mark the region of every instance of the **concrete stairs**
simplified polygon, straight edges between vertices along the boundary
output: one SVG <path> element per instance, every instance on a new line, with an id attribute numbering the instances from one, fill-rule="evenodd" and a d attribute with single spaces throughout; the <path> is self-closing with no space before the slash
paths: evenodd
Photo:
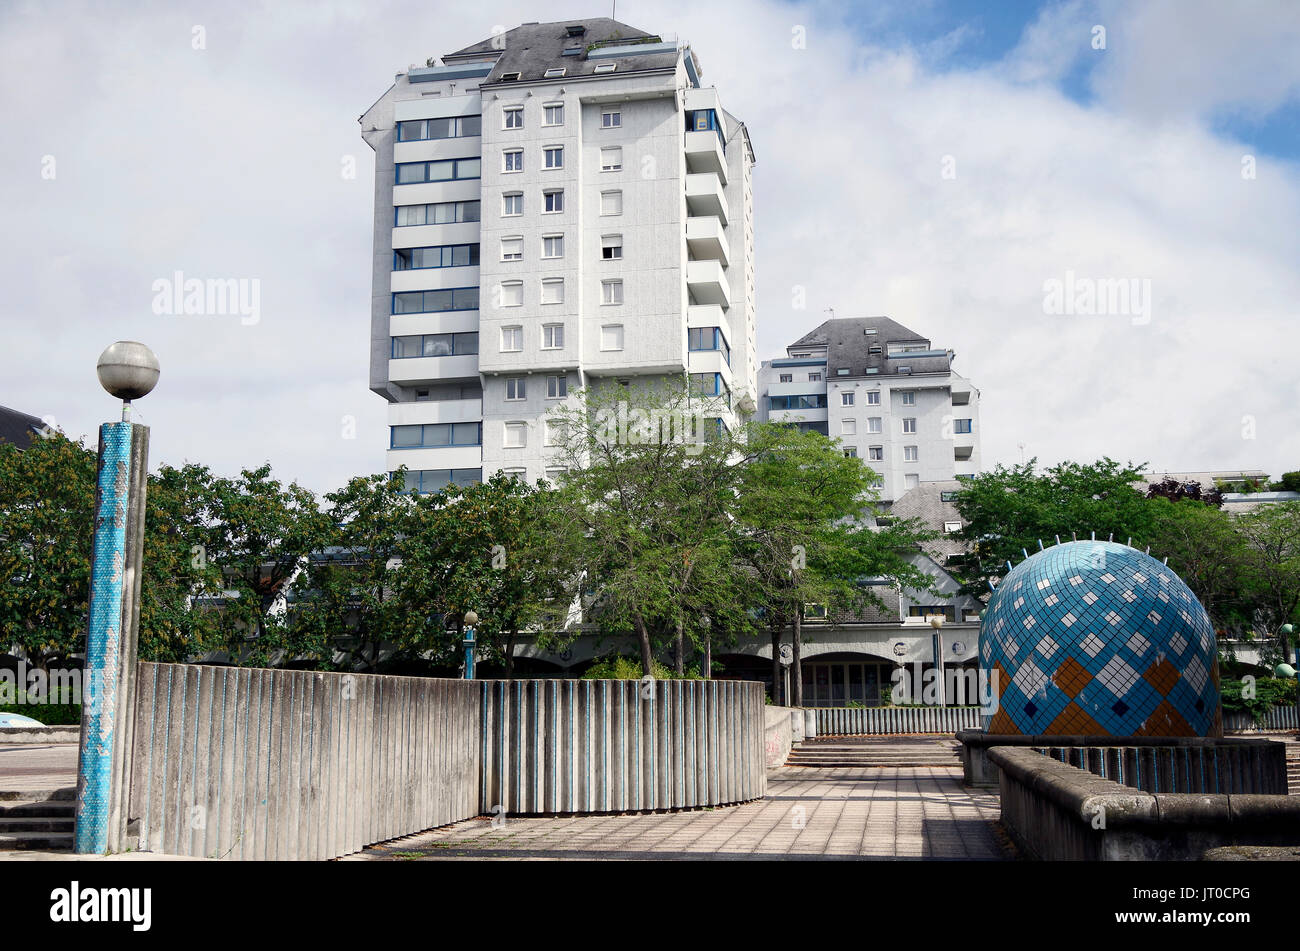
<path id="1" fill-rule="evenodd" d="M 73 847 L 75 787 L 45 790 L 0 791 L 0 852 L 32 850 L 41 851 L 71 851 Z"/>
<path id="2" fill-rule="evenodd" d="M 1288 744 L 1286 765 L 1287 771 L 1288 793 L 1292 795 L 1300 795 L 1300 744 L 1292 743 Z"/>
<path id="3" fill-rule="evenodd" d="M 908 767 L 928 766 L 960 767 L 960 745 L 951 737 L 891 735 L 887 736 L 853 736 L 819 737 L 799 742 L 793 746 L 786 765 L 810 767 Z"/>

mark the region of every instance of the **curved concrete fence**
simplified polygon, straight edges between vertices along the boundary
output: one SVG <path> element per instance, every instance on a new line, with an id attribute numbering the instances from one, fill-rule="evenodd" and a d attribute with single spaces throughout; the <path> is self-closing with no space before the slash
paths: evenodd
<path id="1" fill-rule="evenodd" d="M 817 736 L 832 735 L 933 733 L 953 733 L 959 730 L 979 728 L 980 722 L 980 708 L 976 706 L 962 707 L 935 707 L 826 708 L 815 708 Z"/>
<path id="2" fill-rule="evenodd" d="M 137 714 L 127 835 L 138 831 L 140 849 L 172 854 L 237 859 L 324 859 L 355 852 L 369 844 L 479 815 L 480 684 L 456 680 L 148 663 L 141 662 L 137 682 Z"/>
<path id="3" fill-rule="evenodd" d="M 139 663 L 126 837 L 144 850 L 180 855 L 242 859 L 326 859 L 358 851 L 367 845 L 503 809 L 508 814 L 635 811 L 716 805 L 760 798 L 765 792 L 763 685 L 737 681 L 475 681 L 188 665 Z"/>
<path id="4" fill-rule="evenodd" d="M 765 704 L 763 685 L 754 682 L 716 681 L 533 680 L 484 682 L 482 731 L 483 799 L 485 810 L 512 814 L 593 813 L 685 808 L 741 802 L 765 795 L 766 771 L 764 751 Z"/>

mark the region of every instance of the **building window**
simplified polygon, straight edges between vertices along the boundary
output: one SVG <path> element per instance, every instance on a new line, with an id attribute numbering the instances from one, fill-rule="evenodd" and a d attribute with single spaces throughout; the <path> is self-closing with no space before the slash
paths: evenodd
<path id="1" fill-rule="evenodd" d="M 548 169 L 556 169 L 563 168 L 563 146 L 549 146 L 544 148 L 544 167 Z"/>
<path id="2" fill-rule="evenodd" d="M 479 246 L 475 244 L 456 245 L 395 249 L 393 269 L 398 271 L 414 269 L 428 269 L 467 266 L 475 266 L 479 264 Z"/>
<path id="3" fill-rule="evenodd" d="M 522 350 L 523 344 L 523 331 L 522 327 L 515 326 L 501 328 L 501 352 L 518 352 Z"/>
<path id="4" fill-rule="evenodd" d="M 541 284 L 541 304 L 559 304 L 564 302 L 564 279 L 544 279 Z"/>
<path id="5" fill-rule="evenodd" d="M 480 201 L 464 201 L 462 202 L 451 202 L 397 206 L 395 210 L 395 226 L 399 227 L 466 222 L 475 222 L 480 220 Z"/>
<path id="6" fill-rule="evenodd" d="M 607 110 L 602 112 L 602 118 L 601 125 L 603 129 L 617 128 L 621 127 L 621 111 L 617 110 Z"/>
<path id="7" fill-rule="evenodd" d="M 883 447 L 879 446 L 871 446 L 868 451 L 868 459 L 871 461 L 883 461 Z"/>
<path id="8" fill-rule="evenodd" d="M 779 383 L 791 383 L 793 380 L 793 374 L 780 374 L 779 379 Z"/>
<path id="9" fill-rule="evenodd" d="M 479 287 L 474 287 L 393 293 L 392 298 L 392 313 L 395 315 L 466 310 L 477 310 L 479 305 Z"/>
<path id="10" fill-rule="evenodd" d="M 526 481 L 526 468 L 521 467 L 503 468 L 500 472 L 507 477 L 522 482 Z"/>
<path id="11" fill-rule="evenodd" d="M 837 376 L 848 376 L 852 370 L 849 368 L 845 368 L 837 368 L 836 373 Z"/>
<path id="12" fill-rule="evenodd" d="M 823 376 L 821 372 L 810 372 L 808 375 L 808 382 L 818 382 L 822 381 Z"/>
<path id="13" fill-rule="evenodd" d="M 730 367 L 730 347 L 719 327 L 708 327 L 704 328 L 688 328 L 688 351 L 716 351 L 721 352 L 726 362 Z"/>
<path id="14" fill-rule="evenodd" d="M 959 434 L 968 434 L 972 432 L 972 419 L 954 419 L 954 433 Z"/>
<path id="15" fill-rule="evenodd" d="M 522 281 L 503 282 L 499 285 L 500 297 L 499 307 L 506 307 L 521 306 L 523 302 L 523 285 Z"/>
<path id="16" fill-rule="evenodd" d="M 918 456 L 918 446 L 904 446 L 904 462 L 915 462 L 919 461 Z"/>
<path id="17" fill-rule="evenodd" d="M 961 531 L 962 526 L 960 521 L 944 521 L 944 532 L 947 534 L 954 534 Z"/>
<path id="18" fill-rule="evenodd" d="M 546 377 L 546 384 L 547 388 L 546 399 L 561 399 L 567 397 L 567 375 L 554 375 Z"/>
<path id="19" fill-rule="evenodd" d="M 901 401 L 902 405 L 915 405 L 916 401 L 916 393 L 913 391 L 903 391 L 901 394 Z"/>
<path id="20" fill-rule="evenodd" d="M 503 172 L 510 173 L 519 172 L 523 171 L 523 150 L 508 150 L 503 153 Z"/>
<path id="21" fill-rule="evenodd" d="M 523 127 L 523 106 L 512 106 L 503 108 L 503 127 L 506 129 L 518 129 Z"/>
<path id="22" fill-rule="evenodd" d="M 621 235 L 604 235 L 602 238 L 602 259 L 607 260 L 616 260 L 623 258 L 623 240 Z"/>
<path id="23" fill-rule="evenodd" d="M 411 184 L 466 179 L 476 179 L 481 177 L 481 163 L 479 158 L 458 159 L 396 164 L 395 184 Z"/>
<path id="24" fill-rule="evenodd" d="M 450 333 L 401 336 L 392 337 L 392 346 L 391 357 L 395 359 L 465 355 L 478 353 L 479 336 L 477 332 Z"/>
<path id="25" fill-rule="evenodd" d="M 827 398 L 825 394 L 806 394 L 805 395 L 769 396 L 770 409 L 778 410 L 827 409 Z M 820 426 L 825 427 L 824 422 Z"/>
<path id="26" fill-rule="evenodd" d="M 955 491 L 942 491 L 940 494 L 941 501 L 946 502 L 956 502 L 959 493 Z"/>
<path id="27" fill-rule="evenodd" d="M 503 447 L 508 448 L 524 448 L 527 443 L 527 424 L 522 421 L 504 423 L 504 436 Z"/>
<path id="28" fill-rule="evenodd" d="M 518 81 L 521 77 L 521 72 L 517 71 L 512 72 L 503 72 L 501 75 L 501 81 Z"/>
<path id="29" fill-rule="evenodd" d="M 505 193 L 503 196 L 503 216 L 517 216 L 523 214 L 523 197 L 522 193 Z"/>
<path id="30" fill-rule="evenodd" d="M 390 449 L 401 449 L 481 445 L 481 423 L 475 422 L 416 425 L 398 425 L 390 427 L 391 432 Z"/>
<path id="31" fill-rule="evenodd" d="M 919 475 L 914 473 L 905 474 L 905 489 L 908 490 L 919 487 Z"/>
<path id="32" fill-rule="evenodd" d="M 563 257 L 563 243 L 564 239 L 562 234 L 554 234 L 550 235 L 544 235 L 542 241 L 542 257 L 549 259 L 559 258 Z"/>
<path id="33" fill-rule="evenodd" d="M 611 73 L 615 71 L 617 64 L 615 63 L 597 63 L 594 68 L 594 73 Z"/>
<path id="34" fill-rule="evenodd" d="M 481 135 L 481 115 L 420 120 L 404 121 L 397 124 L 398 142 L 413 141 L 471 136 Z"/>
<path id="35" fill-rule="evenodd" d="M 624 349 L 624 330 L 623 325 L 605 325 L 601 327 L 600 347 L 601 351 L 620 351 Z"/>
<path id="36" fill-rule="evenodd" d="M 542 349 L 562 349 L 564 345 L 564 326 L 561 324 L 548 324 L 543 326 L 543 338 Z"/>
<path id="37" fill-rule="evenodd" d="M 622 169 L 622 147 L 603 147 L 600 151 L 601 172 L 617 171 Z"/>
<path id="38" fill-rule="evenodd" d="M 902 432 L 906 434 L 917 433 L 917 422 L 916 418 L 904 418 L 902 421 Z"/>
<path id="39" fill-rule="evenodd" d="M 543 124 L 547 126 L 558 126 L 563 124 L 564 120 L 564 115 L 563 111 L 564 107 L 562 103 L 545 104 L 543 108 L 544 114 Z"/>
<path id="40" fill-rule="evenodd" d="M 523 238 L 519 236 L 501 239 L 501 260 L 506 261 L 513 261 L 522 260 L 523 248 Z"/>
<path id="41" fill-rule="evenodd" d="M 438 491 L 450 484 L 461 486 L 473 485 L 482 481 L 482 469 L 443 469 L 441 470 L 408 470 L 405 474 L 404 491 L 425 494 Z"/>
<path id="42" fill-rule="evenodd" d="M 873 390 L 867 392 L 867 405 L 880 405 L 881 401 L 881 395 L 879 390 Z"/>
<path id="43" fill-rule="evenodd" d="M 543 420 L 543 434 L 545 446 L 554 446 L 561 445 L 564 437 L 563 427 L 563 421 L 559 420 Z"/>
<path id="44" fill-rule="evenodd" d="M 566 67 L 553 67 L 545 70 L 544 74 L 544 78 L 556 78 L 563 77 L 566 71 Z"/>
<path id="45" fill-rule="evenodd" d="M 613 191 L 606 191 L 601 193 L 601 206 L 600 214 L 606 216 L 621 215 L 623 208 L 623 197 L 621 189 Z"/>
<path id="46" fill-rule="evenodd" d="M 845 458 L 857 458 L 857 451 L 856 447 L 844 447 L 843 454 Z"/>
<path id="47" fill-rule="evenodd" d="M 510 377 L 506 379 L 506 394 L 505 399 L 509 401 L 518 401 L 526 399 L 525 379 L 522 377 Z"/>
<path id="48" fill-rule="evenodd" d="M 622 304 L 624 300 L 622 280 L 607 280 L 602 282 L 602 304 Z"/>
<path id="49" fill-rule="evenodd" d="M 850 418 L 846 418 L 841 420 L 841 433 L 844 435 L 856 435 L 857 431 L 856 424 L 858 420 Z"/>
<path id="50" fill-rule="evenodd" d="M 841 406 L 851 406 L 855 405 L 855 392 L 841 392 Z"/>
<path id="51" fill-rule="evenodd" d="M 564 193 L 562 189 L 544 190 L 544 206 L 543 211 L 547 213 L 557 213 L 563 211 L 564 203 Z"/>
<path id="52" fill-rule="evenodd" d="M 878 417 L 870 417 L 868 420 L 868 433 L 882 433 L 882 418 Z"/>
<path id="53" fill-rule="evenodd" d="M 869 354 L 878 355 L 882 353 L 882 349 L 880 345 L 871 345 L 869 348 Z"/>
<path id="54" fill-rule="evenodd" d="M 566 467 L 554 467 L 546 469 L 546 479 L 553 483 L 559 482 L 568 471 Z"/>

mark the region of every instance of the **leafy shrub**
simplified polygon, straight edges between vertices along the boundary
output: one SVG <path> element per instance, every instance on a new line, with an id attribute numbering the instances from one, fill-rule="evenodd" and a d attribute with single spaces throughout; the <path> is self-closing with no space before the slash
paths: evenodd
<path id="1" fill-rule="evenodd" d="M 1245 680 L 1224 680 L 1221 684 L 1222 707 L 1225 714 L 1240 713 L 1247 713 L 1258 723 L 1263 721 L 1265 715 L 1271 707 L 1279 705 L 1292 705 L 1296 704 L 1297 684 L 1294 679 L 1274 678 L 1257 678 L 1254 682 L 1254 698 L 1245 698 L 1242 694 Z"/>
<path id="2" fill-rule="evenodd" d="M 637 658 L 619 655 L 603 658 L 596 661 L 583 676 L 583 679 L 639 680 L 643 677 L 641 661 Z M 662 680 L 678 679 L 674 670 L 652 658 L 652 675 L 655 679 Z M 697 667 L 688 667 L 682 679 L 697 680 L 701 678 Z"/>

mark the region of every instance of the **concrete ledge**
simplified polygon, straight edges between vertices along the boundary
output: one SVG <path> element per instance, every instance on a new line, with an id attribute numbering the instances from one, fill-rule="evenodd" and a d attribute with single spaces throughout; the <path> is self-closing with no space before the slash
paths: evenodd
<path id="1" fill-rule="evenodd" d="M 1300 797 L 1251 794 L 1149 794 L 1127 787 L 1023 747 L 989 748 L 988 761 L 999 772 L 1003 824 L 1020 849 L 1029 857 L 1051 860 L 1196 860 L 1210 849 L 1231 846 L 1288 846 L 1300 841 Z"/>
<path id="2" fill-rule="evenodd" d="M 80 742 L 80 725 L 55 725 L 38 727 L 12 727 L 0 728 L 0 745 L 72 743 Z"/>

